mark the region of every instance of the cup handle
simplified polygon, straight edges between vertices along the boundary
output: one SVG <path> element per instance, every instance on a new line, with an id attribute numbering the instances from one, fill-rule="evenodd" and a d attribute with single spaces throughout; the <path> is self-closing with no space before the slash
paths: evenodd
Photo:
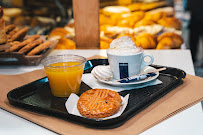
<path id="1" fill-rule="evenodd" d="M 141 70 L 146 66 L 151 65 L 154 61 L 154 57 L 152 55 L 148 54 L 143 54 L 142 63 Z M 150 57 L 152 59 L 148 62 L 147 62 L 143 59 L 146 57 Z"/>

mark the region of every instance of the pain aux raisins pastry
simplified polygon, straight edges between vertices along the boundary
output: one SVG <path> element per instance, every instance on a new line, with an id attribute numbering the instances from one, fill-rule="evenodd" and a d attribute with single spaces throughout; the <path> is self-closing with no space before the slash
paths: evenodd
<path id="1" fill-rule="evenodd" d="M 82 94 L 79 99 L 77 105 L 77 107 L 81 115 L 90 118 L 103 118 L 108 117 L 118 112 L 121 106 L 122 100 L 120 96 L 117 92 L 105 89 L 90 89 Z"/>

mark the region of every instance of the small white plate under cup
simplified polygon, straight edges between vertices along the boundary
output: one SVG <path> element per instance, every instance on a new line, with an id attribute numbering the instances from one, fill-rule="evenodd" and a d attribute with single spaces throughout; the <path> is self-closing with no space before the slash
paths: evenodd
<path id="1" fill-rule="evenodd" d="M 96 78 L 98 81 L 109 85 L 116 86 L 123 86 L 130 85 L 141 84 L 149 82 L 156 79 L 159 75 L 159 72 L 155 72 L 156 75 L 151 77 L 149 77 L 143 80 L 126 83 L 122 83 L 118 82 L 117 83 L 115 79 L 107 81 Z M 155 68 L 150 66 L 147 66 L 143 68 L 141 72 L 142 73 L 146 73 L 151 71 L 156 70 Z"/>

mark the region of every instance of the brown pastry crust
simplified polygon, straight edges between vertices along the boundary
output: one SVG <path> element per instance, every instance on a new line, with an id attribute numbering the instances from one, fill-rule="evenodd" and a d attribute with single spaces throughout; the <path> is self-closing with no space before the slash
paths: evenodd
<path id="1" fill-rule="evenodd" d="M 156 22 L 161 19 L 165 17 L 166 17 L 166 13 L 165 12 L 161 12 L 153 13 L 149 12 L 145 14 L 145 19 L 147 20 L 151 20 L 155 22 Z"/>
<path id="2" fill-rule="evenodd" d="M 68 34 L 69 33 L 66 29 L 62 27 L 59 27 L 54 29 L 50 32 L 49 37 L 57 36 L 64 37 L 65 37 L 67 33 Z"/>
<path id="3" fill-rule="evenodd" d="M 28 55 L 34 55 L 46 49 L 51 46 L 51 45 L 55 42 L 50 40 L 48 41 L 43 43 L 36 47 L 27 54 Z"/>
<path id="4" fill-rule="evenodd" d="M 182 26 L 182 25 L 181 21 L 174 17 L 165 17 L 157 21 L 158 23 L 159 24 L 165 27 L 174 28 L 178 30 L 181 30 Z"/>
<path id="5" fill-rule="evenodd" d="M 18 51 L 19 52 L 26 53 L 36 46 L 44 42 L 43 41 L 42 39 L 38 39 L 34 41 L 25 46 Z"/>
<path id="6" fill-rule="evenodd" d="M 172 7 L 162 7 L 164 8 L 159 8 L 151 10 L 145 13 L 148 14 L 148 13 L 151 14 L 156 14 L 160 12 L 164 12 L 165 13 L 167 17 L 173 17 L 175 13 L 174 8 Z"/>
<path id="7" fill-rule="evenodd" d="M 142 5 L 142 3 L 135 3 L 131 4 L 127 6 L 130 10 L 131 11 L 136 11 L 140 10 L 140 9 Z"/>
<path id="8" fill-rule="evenodd" d="M 138 12 L 134 12 L 130 14 L 131 15 L 127 17 L 119 21 L 118 20 L 117 26 L 122 27 L 128 27 L 133 28 L 135 24 L 141 20 L 145 15 L 146 14 L 142 11 L 136 11 Z"/>
<path id="9" fill-rule="evenodd" d="M 110 116 L 118 112 L 121 106 L 122 100 L 120 96 L 117 92 L 105 89 L 90 89 L 82 94 L 79 99 L 77 105 L 77 107 L 81 115 L 82 115 L 89 118 L 102 118 Z"/>
<path id="10" fill-rule="evenodd" d="M 100 49 L 106 49 L 110 48 L 110 44 L 104 41 L 100 40 Z"/>
<path id="11" fill-rule="evenodd" d="M 157 7 L 161 7 L 162 6 L 167 5 L 167 1 L 161 1 L 159 2 L 155 2 L 142 4 L 140 8 L 141 10 L 145 10 L 145 11 L 157 8 Z"/>
<path id="12" fill-rule="evenodd" d="M 171 32 L 168 32 L 164 33 L 157 38 L 158 42 L 158 44 L 156 48 L 157 49 L 176 49 L 180 48 L 183 43 L 183 40 L 181 36 L 175 33 Z"/>
<path id="13" fill-rule="evenodd" d="M 155 49 L 157 44 L 156 39 L 157 37 L 158 36 L 147 33 L 142 33 L 144 34 L 139 34 L 141 35 L 137 36 L 135 41 L 135 45 L 143 48 L 144 49 Z"/>
<path id="14" fill-rule="evenodd" d="M 22 40 L 25 36 L 28 30 L 28 28 L 24 28 L 22 29 L 18 31 L 16 31 L 18 32 L 14 34 L 9 40 L 9 41 L 13 41 L 18 40 L 18 41 Z"/>
<path id="15" fill-rule="evenodd" d="M 15 34 L 16 34 L 18 30 L 16 29 L 14 29 L 8 33 L 7 36 L 8 40 Z"/>
<path id="16" fill-rule="evenodd" d="M 143 19 L 139 21 L 135 24 L 134 28 L 135 27 L 137 27 L 150 25 L 155 24 L 155 22 L 151 20 Z"/>
<path id="17" fill-rule="evenodd" d="M 55 49 L 76 49 L 76 45 L 74 41 L 70 39 L 66 38 L 63 38 L 63 37 L 59 39 L 57 45 L 56 43 Z"/>
<path id="18" fill-rule="evenodd" d="M 2 7 L 0 5 L 0 20 L 2 18 L 4 13 Z"/>
<path id="19" fill-rule="evenodd" d="M 120 15 L 113 15 L 110 17 L 106 16 L 102 14 L 101 15 L 100 13 L 99 18 L 100 25 L 112 25 L 112 26 L 116 24 L 116 21 L 115 20 L 119 18 L 117 17 Z M 116 18 L 114 20 L 112 19 L 110 18 Z"/>
<path id="20" fill-rule="evenodd" d="M 166 32 L 162 34 L 156 39 L 159 41 L 163 39 L 165 37 L 175 37 L 180 39 L 180 41 L 181 39 L 183 43 L 183 40 L 181 36 L 173 32 Z"/>
<path id="21" fill-rule="evenodd" d="M 5 22 L 3 18 L 3 10 L 0 6 L 0 44 L 6 43 L 7 41 L 7 37 L 5 29 Z"/>
<path id="22" fill-rule="evenodd" d="M 6 43 L 10 45 L 13 46 L 20 43 L 20 41 L 12 41 L 14 42 L 10 42 Z"/>
<path id="23" fill-rule="evenodd" d="M 12 31 L 17 27 L 13 24 L 7 26 L 6 25 L 5 30 L 7 34 L 11 31 Z"/>
<path id="24" fill-rule="evenodd" d="M 14 45 L 9 49 L 4 52 L 12 52 L 17 50 L 23 47 L 33 41 L 39 38 L 41 36 L 37 35 L 33 35 L 35 36 L 31 36 L 29 37 L 25 40 L 24 41 Z"/>
<path id="25" fill-rule="evenodd" d="M 0 44 L 6 43 L 7 41 L 7 36 L 5 30 L 5 21 L 2 19 L 0 19 Z"/>

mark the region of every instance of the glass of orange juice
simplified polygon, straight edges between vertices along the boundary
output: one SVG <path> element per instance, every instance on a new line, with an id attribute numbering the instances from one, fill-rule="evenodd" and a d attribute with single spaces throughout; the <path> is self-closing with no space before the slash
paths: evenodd
<path id="1" fill-rule="evenodd" d="M 65 55 L 60 55 L 52 56 L 45 58 L 42 62 L 48 78 L 50 87 L 53 95 L 57 97 L 70 97 L 68 96 L 72 93 L 78 94 L 80 89 L 81 80 L 84 69 L 85 61 L 86 63 L 86 58 L 85 58 L 81 56 L 69 54 L 63 54 Z"/>

